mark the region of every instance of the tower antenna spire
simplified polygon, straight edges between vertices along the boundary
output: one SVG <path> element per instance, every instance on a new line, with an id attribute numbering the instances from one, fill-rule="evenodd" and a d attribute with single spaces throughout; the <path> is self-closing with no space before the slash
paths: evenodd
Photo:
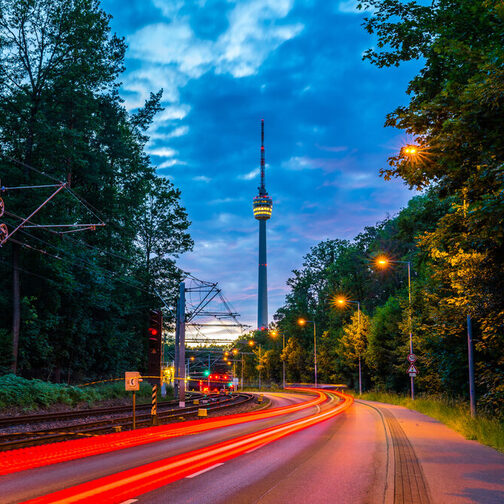
<path id="1" fill-rule="evenodd" d="M 260 160 L 261 174 L 261 185 L 259 189 L 259 193 L 262 195 L 266 194 L 265 183 L 265 160 L 264 137 L 264 119 L 261 119 L 261 156 Z"/>

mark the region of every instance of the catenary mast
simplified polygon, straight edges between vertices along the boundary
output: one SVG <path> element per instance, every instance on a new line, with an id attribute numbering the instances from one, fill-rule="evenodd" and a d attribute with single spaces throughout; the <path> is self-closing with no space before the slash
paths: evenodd
<path id="1" fill-rule="evenodd" d="M 257 325 L 258 329 L 268 328 L 268 309 L 267 286 L 267 262 L 266 239 L 266 221 L 271 218 L 273 203 L 266 190 L 265 185 L 265 161 L 264 138 L 264 120 L 261 120 L 261 156 L 260 160 L 261 172 L 261 184 L 259 188 L 259 194 L 253 199 L 253 210 L 254 216 L 259 222 L 259 254 L 258 277 L 258 316 Z"/>

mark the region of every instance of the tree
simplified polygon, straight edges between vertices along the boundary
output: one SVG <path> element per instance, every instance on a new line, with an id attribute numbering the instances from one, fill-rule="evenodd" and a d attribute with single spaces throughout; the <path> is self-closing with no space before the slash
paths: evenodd
<path id="1" fill-rule="evenodd" d="M 3 184 L 10 186 L 47 184 L 54 180 L 65 182 L 71 190 L 60 193 L 52 206 L 47 206 L 36 222 L 68 223 L 100 218 L 107 224 L 101 231 L 71 235 L 37 229 L 22 229 L 2 250 L 2 254 L 12 252 L 13 273 L 10 281 L 3 275 L 0 282 L 3 293 L 14 292 L 13 317 L 0 321 L 0 329 L 11 323 L 14 347 L 19 343 L 18 371 L 27 375 L 61 380 L 65 370 L 67 380 L 118 374 L 127 366 L 142 367 L 144 324 L 147 310 L 161 304 L 151 289 L 154 285 L 169 298 L 178 273 L 174 263 L 176 256 L 193 246 L 187 231 L 189 223 L 180 202 L 180 193 L 168 182 L 157 177 L 144 148 L 148 139 L 146 132 L 160 106 L 162 91 L 153 94 L 134 115 L 126 111 L 118 94 L 118 78 L 122 70 L 126 46 L 123 40 L 110 33 L 109 16 L 101 9 L 98 0 L 0 0 L 0 170 Z M 36 191 L 7 192 L 5 199 L 8 211 L 5 220 L 12 229 L 29 208 L 35 208 L 49 193 L 49 188 Z M 145 210 L 156 213 L 153 232 L 164 251 L 153 254 L 150 274 L 146 275 L 146 252 L 140 231 Z M 0 296 L 0 307 L 10 307 L 10 295 Z M 2 258 L 2 272 L 9 271 Z"/>
<path id="2" fill-rule="evenodd" d="M 350 323 L 343 326 L 343 334 L 339 342 L 339 349 L 343 363 L 353 370 L 358 369 L 361 373 L 361 365 L 366 353 L 367 343 L 369 332 L 369 318 L 365 313 L 357 311 L 352 314 Z"/>
<path id="3" fill-rule="evenodd" d="M 494 0 L 440 0 L 424 6 L 412 0 L 405 7 L 400 0 L 364 0 L 360 6 L 373 8 L 372 15 L 365 20 L 364 27 L 378 38 L 377 48 L 367 51 L 365 58 L 380 67 L 398 65 L 405 61 L 421 58 L 424 67 L 410 83 L 407 90 L 412 97 L 408 106 L 400 107 L 387 116 L 386 125 L 403 129 L 414 137 L 419 146 L 419 155 L 411 156 L 404 150 L 389 159 L 389 168 L 381 170 L 385 178 L 400 177 L 412 187 L 433 187 L 441 198 L 449 198 L 450 207 L 439 221 L 437 227 L 424 235 L 420 244 L 424 256 L 429 258 L 433 284 L 442 285 L 443 296 L 431 296 L 448 315 L 447 305 L 459 307 L 458 324 L 453 320 L 446 321 L 446 326 L 464 329 L 460 322 L 470 313 L 481 336 L 477 345 L 478 377 L 483 395 L 483 402 L 493 410 L 504 405 L 504 394 L 496 384 L 502 380 L 504 319 L 504 298 L 500 287 L 504 282 L 504 235 L 501 224 L 504 218 L 502 195 L 504 188 L 504 49 L 501 42 L 504 36 L 504 9 L 502 2 Z M 446 333 L 434 319 L 430 325 L 440 328 L 440 335 Z"/>

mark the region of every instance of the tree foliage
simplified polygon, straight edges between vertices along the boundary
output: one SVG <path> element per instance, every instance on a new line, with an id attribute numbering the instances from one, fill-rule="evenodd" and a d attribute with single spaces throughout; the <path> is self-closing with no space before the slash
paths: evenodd
<path id="1" fill-rule="evenodd" d="M 149 309 L 162 306 L 155 290 L 169 301 L 176 295 L 173 288 L 180 274 L 174 263 L 176 256 L 192 247 L 186 212 L 180 203 L 180 192 L 166 179 L 157 177 L 144 148 L 148 140 L 147 129 L 160 108 L 162 90 L 152 94 L 143 107 L 134 113 L 127 113 L 118 94 L 119 77 L 124 67 L 125 41 L 110 32 L 109 16 L 101 9 L 98 0 L 0 0 L 0 171 L 2 183 L 5 187 L 43 185 L 64 181 L 70 190 L 63 191 L 33 219 L 34 223 L 69 224 L 103 221 L 107 226 L 78 234 L 62 234 L 51 229 L 22 228 L 0 251 L 1 284 L 0 305 L 5 316 L 0 323 L 0 334 L 10 330 L 16 315 L 12 308 L 13 279 L 10 261 L 11 256 L 19 262 L 21 300 L 18 372 L 28 376 L 70 381 L 121 374 L 126 368 L 143 369 L 146 315 Z M 5 220 L 11 231 L 26 216 L 50 195 L 54 188 L 8 191 L 3 196 L 6 208 Z"/>

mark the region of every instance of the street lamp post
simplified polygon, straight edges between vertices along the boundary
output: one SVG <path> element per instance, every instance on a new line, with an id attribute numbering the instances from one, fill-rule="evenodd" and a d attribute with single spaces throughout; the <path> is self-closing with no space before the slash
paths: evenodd
<path id="1" fill-rule="evenodd" d="M 303 326 L 307 323 L 313 323 L 314 329 L 314 381 L 315 387 L 316 389 L 318 385 L 317 374 L 317 357 L 316 336 L 316 323 L 315 321 L 307 320 L 306 320 L 302 318 L 298 319 L 298 324 L 302 326 Z"/>
<path id="2" fill-rule="evenodd" d="M 410 354 L 413 354 L 412 326 L 412 317 L 411 294 L 411 265 L 410 261 L 392 260 L 382 257 L 377 259 L 377 264 L 381 266 L 385 266 L 390 263 L 405 264 L 407 265 L 408 277 L 408 295 L 409 307 L 408 311 L 409 333 L 409 350 Z M 415 400 L 414 381 L 414 377 L 412 373 L 410 373 L 411 400 Z"/>
<path id="3" fill-rule="evenodd" d="M 285 360 L 282 360 L 282 365 L 283 363 L 282 370 L 282 382 L 283 388 L 284 390 L 286 386 L 285 373 Z M 286 334 L 282 333 L 282 353 L 284 352 L 285 348 L 285 335 Z M 272 330 L 270 334 L 274 337 L 275 337 L 279 334 L 276 330 Z"/>
<path id="4" fill-rule="evenodd" d="M 341 297 L 336 299 L 336 301 L 339 305 L 343 306 L 347 303 L 357 304 L 358 312 L 358 339 L 360 342 L 361 326 L 361 318 L 360 301 L 347 300 L 346 298 Z M 362 380 L 361 363 L 361 359 L 360 348 L 359 346 L 358 357 L 358 368 L 359 390 L 359 395 L 362 395 Z"/>

